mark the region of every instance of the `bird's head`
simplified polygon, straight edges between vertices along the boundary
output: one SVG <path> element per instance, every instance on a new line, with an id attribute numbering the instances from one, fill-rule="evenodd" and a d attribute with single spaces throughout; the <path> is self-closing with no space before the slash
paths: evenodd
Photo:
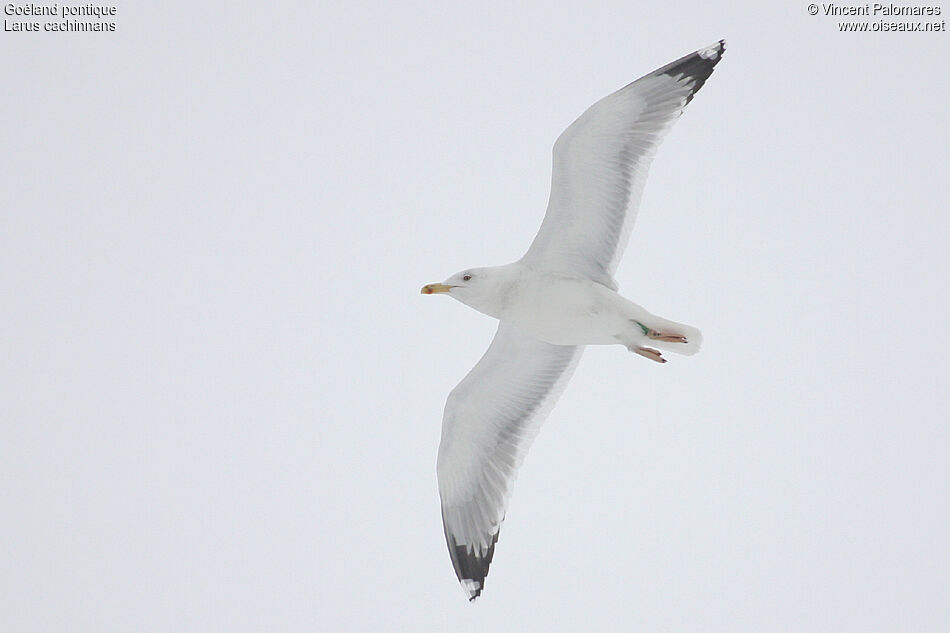
<path id="1" fill-rule="evenodd" d="M 421 294 L 446 294 L 463 303 L 481 312 L 497 317 L 505 299 L 505 281 L 507 277 L 503 266 L 495 267 L 466 269 L 451 276 L 442 283 L 427 284 L 421 288 Z"/>

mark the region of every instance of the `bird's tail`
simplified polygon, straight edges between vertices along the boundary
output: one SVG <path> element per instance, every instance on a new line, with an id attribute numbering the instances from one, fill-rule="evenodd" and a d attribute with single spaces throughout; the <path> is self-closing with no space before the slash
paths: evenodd
<path id="1" fill-rule="evenodd" d="M 650 314 L 643 314 L 632 320 L 631 327 L 628 335 L 623 337 L 622 342 L 627 345 L 654 347 L 658 349 L 684 355 L 693 355 L 699 351 L 703 339 L 700 330 L 692 326 L 676 322 Z M 686 342 L 664 340 L 648 336 L 650 331 L 663 335 L 686 338 Z"/>
<path id="2" fill-rule="evenodd" d="M 653 344 L 660 349 L 684 355 L 694 355 L 699 351 L 703 340 L 700 330 L 694 327 L 687 325 L 664 320 L 667 324 L 669 322 L 672 333 L 686 337 L 686 343 L 681 343 L 658 341 L 652 341 Z"/>

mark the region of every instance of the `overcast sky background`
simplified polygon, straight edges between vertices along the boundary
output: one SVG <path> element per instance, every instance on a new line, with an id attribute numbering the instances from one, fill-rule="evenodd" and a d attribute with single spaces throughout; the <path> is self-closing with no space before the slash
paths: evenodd
<path id="1" fill-rule="evenodd" d="M 4 95 L 0 101 L 0 624 L 4 632 L 219 631 L 473 631 L 936 632 L 950 629 L 950 435 L 947 175 L 950 35 L 943 33 L 838 33 L 835 18 L 808 15 L 805 1 L 781 2 L 353 3 L 121 3 L 115 33 L 0 33 Z M 484 352 L 496 322 L 446 298 L 421 296 L 418 288 L 468 266 L 501 264 L 519 258 L 540 225 L 548 194 L 551 146 L 559 133 L 591 103 L 631 80 L 721 37 L 729 41 L 724 59 L 660 148 L 619 278 L 622 293 L 656 313 L 703 329 L 702 353 L 657 366 L 618 347 L 590 348 L 522 467 L 482 599 L 469 605 L 456 581 L 442 535 L 435 469 L 444 397 Z"/>

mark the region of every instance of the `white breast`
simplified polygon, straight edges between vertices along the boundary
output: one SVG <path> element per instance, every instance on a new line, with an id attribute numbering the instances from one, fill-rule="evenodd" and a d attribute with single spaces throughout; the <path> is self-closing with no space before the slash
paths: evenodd
<path id="1" fill-rule="evenodd" d="M 568 277 L 561 275 L 531 271 L 526 273 L 510 298 L 510 302 L 500 317 L 502 321 L 510 322 L 540 340 L 557 345 L 609 344 L 617 342 L 615 336 L 630 326 L 629 320 L 624 316 L 626 302 L 612 290 L 593 281 Z"/>

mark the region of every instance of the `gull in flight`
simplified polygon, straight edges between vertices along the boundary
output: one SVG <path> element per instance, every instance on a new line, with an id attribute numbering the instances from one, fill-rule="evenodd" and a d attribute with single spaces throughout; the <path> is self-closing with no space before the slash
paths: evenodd
<path id="1" fill-rule="evenodd" d="M 613 274 L 627 244 L 649 168 L 659 143 L 712 72 L 726 48 L 722 40 L 649 73 L 594 104 L 562 133 L 554 145 L 552 185 L 546 215 L 532 244 L 521 259 L 508 265 L 466 269 L 441 282 L 423 286 L 422 294 L 445 294 L 500 321 L 494 339 L 482 358 L 449 395 L 445 404 L 437 467 L 445 539 L 458 578 L 470 601 L 481 595 L 518 468 L 540 426 L 572 375 L 586 344 L 618 344 L 650 360 L 665 364 L 664 351 L 694 355 L 702 341 L 698 329 L 656 316 L 618 294 Z"/>

